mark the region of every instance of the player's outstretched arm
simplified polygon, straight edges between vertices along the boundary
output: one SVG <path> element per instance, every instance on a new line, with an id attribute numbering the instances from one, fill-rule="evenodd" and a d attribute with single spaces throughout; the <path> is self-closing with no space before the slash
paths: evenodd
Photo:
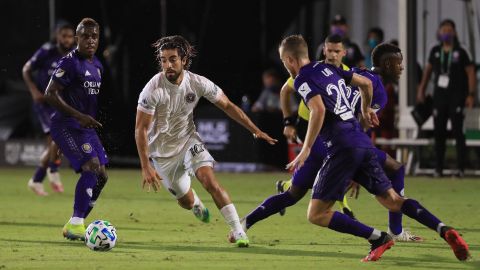
<path id="1" fill-rule="evenodd" d="M 153 119 L 153 115 L 148 114 L 142 111 L 137 109 L 135 131 L 135 138 L 137 149 L 139 156 L 141 164 L 142 170 L 142 188 L 147 187 L 149 192 L 151 187 L 156 191 L 160 188 L 160 178 L 157 173 L 150 164 L 148 156 L 148 148 L 147 135 L 148 129 Z"/>
<path id="2" fill-rule="evenodd" d="M 250 119 L 239 107 L 234 104 L 223 94 L 222 94 L 219 100 L 214 104 L 219 108 L 225 112 L 228 116 L 240 124 L 252 133 L 255 139 L 262 139 L 268 142 L 269 144 L 274 145 L 278 140 L 272 138 L 267 134 L 260 130 Z"/>
<path id="3" fill-rule="evenodd" d="M 70 106 L 61 98 L 60 93 L 64 88 L 61 84 L 51 79 L 46 90 L 45 97 L 46 101 L 53 107 L 65 114 L 73 117 L 79 122 L 82 127 L 89 128 L 99 128 L 103 125 L 97 121 L 89 115 L 84 114 L 75 109 Z"/>

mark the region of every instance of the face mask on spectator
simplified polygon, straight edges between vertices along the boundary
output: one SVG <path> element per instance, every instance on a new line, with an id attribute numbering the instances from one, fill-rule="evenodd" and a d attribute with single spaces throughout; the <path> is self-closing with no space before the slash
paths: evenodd
<path id="1" fill-rule="evenodd" d="M 378 44 L 378 42 L 375 38 L 372 38 L 368 39 L 368 45 L 371 49 L 375 48 Z"/>
<path id="2" fill-rule="evenodd" d="M 442 42 L 451 42 L 453 39 L 454 35 L 449 33 L 444 33 L 446 34 L 440 34 L 439 36 L 439 40 Z"/>

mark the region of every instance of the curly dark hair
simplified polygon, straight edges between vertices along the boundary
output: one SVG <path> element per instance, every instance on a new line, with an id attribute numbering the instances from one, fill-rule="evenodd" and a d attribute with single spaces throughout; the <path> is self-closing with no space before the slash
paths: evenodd
<path id="1" fill-rule="evenodd" d="M 372 57 L 372 62 L 374 67 L 379 67 L 381 66 L 381 62 L 384 56 L 388 54 L 394 54 L 398 53 L 402 54 L 400 48 L 390 43 L 383 43 L 378 45 L 373 49 L 371 59 Z"/>
<path id="2" fill-rule="evenodd" d="M 152 44 L 152 47 L 155 48 L 155 55 L 161 70 L 161 58 L 160 60 L 161 51 L 167 49 L 177 49 L 177 51 L 182 60 L 185 58 L 186 60 L 185 69 L 188 70 L 192 62 L 192 58 L 196 57 L 196 51 L 184 37 L 177 35 L 171 36 L 163 37 L 158 40 Z"/>

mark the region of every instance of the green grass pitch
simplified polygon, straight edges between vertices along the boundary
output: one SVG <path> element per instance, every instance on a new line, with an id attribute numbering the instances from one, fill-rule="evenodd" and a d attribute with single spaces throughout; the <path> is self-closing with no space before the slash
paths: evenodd
<path id="1" fill-rule="evenodd" d="M 0 168 L 0 269 L 201 269 L 386 269 L 480 269 L 480 205 L 479 201 L 480 179 L 449 180 L 434 180 L 427 178 L 406 178 L 406 193 L 421 202 L 444 222 L 458 228 L 470 246 L 473 260 L 466 262 L 457 261 L 447 244 L 434 233 L 404 216 L 404 226 L 427 239 L 424 243 L 398 243 L 376 263 L 361 263 L 360 259 L 367 254 L 369 247 L 365 240 L 311 225 L 306 219 L 307 198 L 287 210 L 286 216 L 275 215 L 257 224 L 248 232 L 252 247 L 241 249 L 233 247 L 226 240 L 228 229 L 210 197 L 195 179 L 193 185 L 204 202 L 211 209 L 212 219 L 211 224 L 203 224 L 196 220 L 191 212 L 181 209 L 169 193 L 163 189 L 158 193 L 145 193 L 140 188 L 140 170 L 109 170 L 109 181 L 95 208 L 87 220 L 104 219 L 111 221 L 117 227 L 118 239 L 117 246 L 110 252 L 95 252 L 90 250 L 81 242 L 71 242 L 62 238 L 61 230 L 71 213 L 75 185 L 77 177 L 66 167 L 61 171 L 65 186 L 65 194 L 51 194 L 47 197 L 37 197 L 25 186 L 34 169 L 20 169 Z M 274 193 L 274 180 L 287 178 L 288 174 L 276 173 L 248 174 L 221 174 L 218 177 L 233 199 L 240 216 L 244 216 L 268 196 Z M 387 212 L 362 188 L 359 200 L 349 200 L 358 219 L 385 231 L 387 226 Z"/>

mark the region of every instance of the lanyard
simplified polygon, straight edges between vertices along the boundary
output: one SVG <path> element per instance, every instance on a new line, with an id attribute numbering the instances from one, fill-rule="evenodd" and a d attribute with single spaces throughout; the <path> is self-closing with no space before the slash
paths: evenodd
<path id="1" fill-rule="evenodd" d="M 450 69 L 452 59 L 452 55 L 453 47 L 449 52 L 448 54 L 447 67 L 444 73 L 443 71 L 442 74 L 448 74 Z M 440 55 L 441 72 L 444 68 L 444 52 L 442 48 Z"/>

